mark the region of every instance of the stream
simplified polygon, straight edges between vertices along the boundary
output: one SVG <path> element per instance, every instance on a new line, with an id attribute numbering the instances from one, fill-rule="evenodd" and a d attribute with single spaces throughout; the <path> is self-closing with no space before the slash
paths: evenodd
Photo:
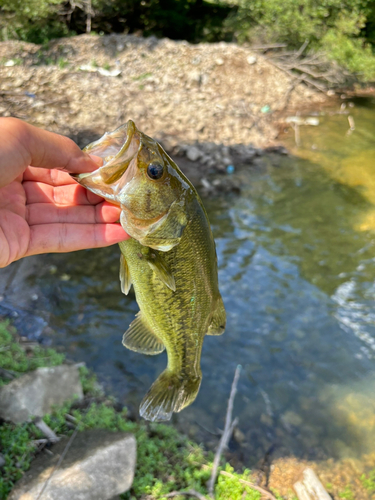
<path id="1" fill-rule="evenodd" d="M 233 414 L 239 418 L 238 430 L 230 448 L 250 467 L 272 450 L 278 454 L 314 459 L 360 457 L 374 450 L 375 432 L 375 99 L 357 99 L 345 102 L 341 113 L 324 112 L 317 127 L 300 125 L 300 146 L 296 146 L 292 129 L 284 138 L 285 146 L 293 152 L 276 163 L 266 156 L 262 168 L 240 167 L 233 173 L 242 185 L 241 194 L 204 199 L 217 245 L 220 287 L 227 311 L 227 332 L 219 337 L 205 337 L 202 356 L 203 381 L 195 404 L 173 417 L 173 422 L 200 441 L 217 444 L 218 430 L 223 428 L 227 402 L 235 369 L 239 363 L 242 368 Z M 152 358 L 127 350 L 121 345 L 122 335 L 138 311 L 133 292 L 126 297 L 121 292 L 118 278 L 119 248 L 112 248 L 35 257 L 24 287 L 38 291 L 25 315 L 48 319 L 49 337 L 53 345 L 63 346 L 70 358 L 84 362 L 98 373 L 100 381 L 136 414 L 140 402 L 150 386 L 166 365 L 166 353 Z M 23 294 L 21 279 L 18 293 L 11 283 L 3 294 L 0 310 L 18 309 L 17 293 Z M 348 115 L 354 120 L 355 129 L 349 132 Z"/>

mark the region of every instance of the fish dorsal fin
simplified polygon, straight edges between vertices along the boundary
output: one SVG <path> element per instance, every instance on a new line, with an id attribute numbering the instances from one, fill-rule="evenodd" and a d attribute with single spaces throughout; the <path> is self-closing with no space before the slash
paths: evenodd
<path id="1" fill-rule="evenodd" d="M 141 312 L 139 312 L 136 316 L 135 320 L 130 324 L 129 328 L 124 334 L 122 343 L 126 347 L 131 350 L 145 354 L 152 355 L 158 354 L 164 351 L 165 347 L 161 340 L 153 333 L 147 324 L 143 320 Z"/>
<path id="2" fill-rule="evenodd" d="M 125 258 L 123 254 L 121 254 L 120 259 L 120 270 L 119 274 L 121 285 L 121 291 L 126 295 L 128 294 L 132 284 L 132 281 L 127 263 Z"/>
<path id="3" fill-rule="evenodd" d="M 175 279 L 163 257 L 162 257 L 158 251 L 150 249 L 147 255 L 147 261 L 149 265 L 159 279 L 169 288 L 173 291 L 176 291 Z"/>
<path id="4" fill-rule="evenodd" d="M 215 309 L 213 313 L 212 319 L 207 332 L 207 335 L 220 335 L 224 333 L 226 322 L 226 314 L 223 302 L 220 296 L 218 300 L 217 300 Z"/>

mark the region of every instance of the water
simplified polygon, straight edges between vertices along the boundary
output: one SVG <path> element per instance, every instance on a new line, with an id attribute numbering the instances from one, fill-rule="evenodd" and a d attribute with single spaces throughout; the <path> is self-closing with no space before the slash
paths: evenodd
<path id="1" fill-rule="evenodd" d="M 293 151 L 300 157 L 286 157 L 275 167 L 270 160 L 263 170 L 240 169 L 234 174 L 240 178 L 243 189 L 240 196 L 207 200 L 206 204 L 217 244 L 220 286 L 228 315 L 227 331 L 222 337 L 206 337 L 202 357 L 203 382 L 196 402 L 174 418 L 174 422 L 201 440 L 217 442 L 217 429 L 222 427 L 231 383 L 236 366 L 241 363 L 242 369 L 234 411 L 239 418 L 240 439 L 232 443 L 232 450 L 248 465 L 254 464 L 271 449 L 274 453 L 316 459 L 329 457 L 360 456 L 373 451 L 375 439 L 375 146 L 375 101 L 356 101 L 350 111 L 357 129 L 347 136 L 348 120 L 346 114 L 322 116 L 319 127 L 301 127 L 301 146 Z M 121 295 L 118 279 L 119 250 L 114 248 L 43 257 L 43 265 L 28 282 L 40 286 L 42 294 L 35 307 L 41 312 L 49 311 L 53 342 L 64 346 L 70 357 L 85 362 L 96 371 L 105 385 L 116 393 L 121 402 L 136 410 L 144 394 L 166 364 L 166 356 L 147 357 L 127 350 L 121 344 L 122 335 L 138 310 L 134 297 Z M 293 137 L 286 137 L 287 146 L 294 147 Z"/>

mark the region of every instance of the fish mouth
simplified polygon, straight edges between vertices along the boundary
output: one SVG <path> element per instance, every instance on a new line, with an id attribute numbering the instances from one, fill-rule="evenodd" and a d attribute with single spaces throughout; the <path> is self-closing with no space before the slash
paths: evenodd
<path id="1" fill-rule="evenodd" d="M 86 146 L 83 150 L 88 153 L 99 157 L 103 159 L 103 165 L 91 173 L 75 174 L 70 174 L 77 182 L 92 192 L 101 196 L 109 201 L 118 205 L 117 196 L 121 189 L 127 182 L 123 177 L 133 159 L 135 158 L 141 146 L 140 134 L 133 121 L 129 121 L 112 132 L 106 133 L 98 140 Z"/>

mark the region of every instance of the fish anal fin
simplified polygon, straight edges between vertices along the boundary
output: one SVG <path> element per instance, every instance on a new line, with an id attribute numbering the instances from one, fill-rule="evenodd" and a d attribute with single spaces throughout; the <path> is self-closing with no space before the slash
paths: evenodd
<path id="1" fill-rule="evenodd" d="M 226 320 L 226 314 L 224 305 L 221 297 L 220 296 L 216 303 L 216 306 L 212 316 L 212 319 L 207 332 L 207 335 L 219 335 L 223 334 L 225 330 Z"/>
<path id="2" fill-rule="evenodd" d="M 127 263 L 124 255 L 121 252 L 120 261 L 120 270 L 119 274 L 121 285 L 121 290 L 125 295 L 129 295 L 128 294 L 132 284 L 132 281 Z"/>
<path id="3" fill-rule="evenodd" d="M 166 369 L 158 378 L 151 387 L 141 403 L 140 410 L 140 415 L 147 420 L 154 421 L 165 421 L 169 420 L 174 412 L 179 412 L 194 401 L 198 393 L 201 381 L 201 376 L 190 378 L 179 377 L 179 375 Z"/>
<path id="4" fill-rule="evenodd" d="M 175 279 L 163 257 L 162 257 L 158 251 L 150 249 L 150 250 L 147 256 L 147 261 L 149 265 L 159 279 L 169 288 L 173 291 L 176 291 Z"/>
<path id="5" fill-rule="evenodd" d="M 145 354 L 152 355 L 158 354 L 164 351 L 165 347 L 161 340 L 155 335 L 144 321 L 143 321 L 141 313 L 138 313 L 134 321 L 130 324 L 129 328 L 124 334 L 122 343 L 126 347 L 131 350 Z"/>

